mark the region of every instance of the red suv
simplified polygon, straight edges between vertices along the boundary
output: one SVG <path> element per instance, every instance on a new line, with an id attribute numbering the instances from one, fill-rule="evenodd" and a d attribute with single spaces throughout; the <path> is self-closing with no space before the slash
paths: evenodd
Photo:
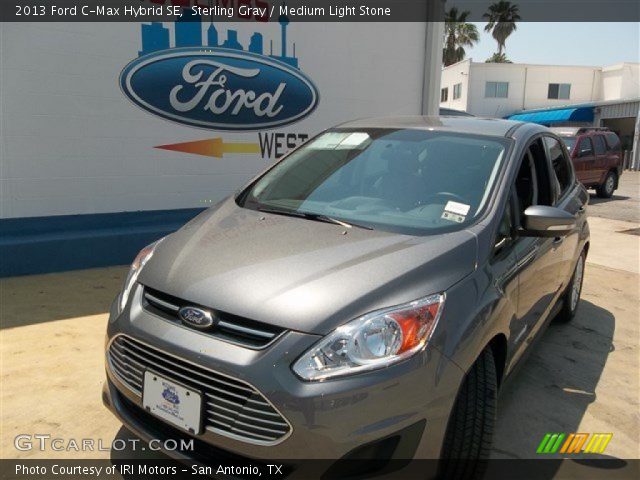
<path id="1" fill-rule="evenodd" d="M 621 145 L 618 136 L 613 132 L 605 128 L 573 127 L 556 127 L 551 129 L 564 140 L 570 154 L 578 180 L 588 188 L 595 188 L 598 196 L 604 198 L 610 198 L 618 186 L 618 180 L 623 171 Z"/>

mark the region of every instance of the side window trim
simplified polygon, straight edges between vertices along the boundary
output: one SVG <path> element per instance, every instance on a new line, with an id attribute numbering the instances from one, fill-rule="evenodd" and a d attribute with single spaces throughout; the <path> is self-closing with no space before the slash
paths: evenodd
<path id="1" fill-rule="evenodd" d="M 517 196 L 514 183 L 509 189 L 509 193 L 504 206 L 500 215 L 500 221 L 496 226 L 493 236 L 493 258 L 499 257 L 509 251 L 517 239 L 517 230 L 520 224 L 517 213 Z M 498 241 L 502 220 L 507 212 L 509 212 L 511 222 L 511 229 L 510 236 L 506 239 Z M 498 244 L 504 241 L 502 245 Z"/>
<path id="2" fill-rule="evenodd" d="M 568 167 L 568 172 L 570 176 L 568 186 L 564 192 L 561 191 L 561 186 L 557 177 L 555 170 L 553 166 L 549 148 L 547 144 L 544 140 L 544 138 L 549 138 L 561 144 L 562 146 L 561 140 L 554 136 L 547 133 L 542 135 L 545 155 L 550 177 L 553 181 L 551 182 L 553 191 L 553 206 L 557 205 L 560 201 L 564 200 L 571 192 L 575 183 L 575 174 L 572 163 L 567 154 L 566 149 L 562 148 L 560 150 L 564 160 Z M 584 140 L 586 137 L 580 140 Z"/>

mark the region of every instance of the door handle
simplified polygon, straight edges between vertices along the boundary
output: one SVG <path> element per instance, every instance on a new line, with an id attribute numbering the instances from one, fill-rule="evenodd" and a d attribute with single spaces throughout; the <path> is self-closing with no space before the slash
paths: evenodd
<path id="1" fill-rule="evenodd" d="M 564 241 L 564 237 L 555 237 L 553 241 L 554 246 L 555 245 L 559 245 Z"/>

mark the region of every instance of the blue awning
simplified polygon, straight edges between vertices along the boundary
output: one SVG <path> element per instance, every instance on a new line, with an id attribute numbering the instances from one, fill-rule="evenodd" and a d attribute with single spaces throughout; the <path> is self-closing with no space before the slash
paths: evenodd
<path id="1" fill-rule="evenodd" d="M 527 112 L 511 115 L 507 119 L 534 123 L 545 125 L 551 125 L 555 123 L 567 122 L 571 121 L 578 122 L 592 122 L 594 118 L 594 107 L 579 107 L 577 108 L 569 108 L 550 110 Z"/>

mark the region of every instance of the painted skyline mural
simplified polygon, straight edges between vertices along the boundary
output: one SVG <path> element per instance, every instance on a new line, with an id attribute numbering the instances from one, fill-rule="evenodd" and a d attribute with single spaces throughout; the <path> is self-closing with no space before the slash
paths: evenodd
<path id="1" fill-rule="evenodd" d="M 234 29 L 228 29 L 226 33 L 226 39 L 221 43 L 220 34 L 214 23 L 210 23 L 206 30 L 206 43 L 204 39 L 201 16 L 190 9 L 185 9 L 182 16 L 175 21 L 174 40 L 174 47 L 171 47 L 170 36 L 170 30 L 161 22 L 153 22 L 149 24 L 142 24 L 142 49 L 138 52 L 140 57 L 157 51 L 183 47 L 205 47 L 224 48 L 245 51 L 265 56 L 263 34 L 254 31 L 250 38 L 246 49 L 238 37 L 238 31 Z M 292 56 L 288 55 L 287 40 L 287 29 L 290 21 L 286 15 L 281 15 L 278 19 L 281 31 L 280 55 L 273 55 L 273 40 L 270 44 L 269 57 L 276 59 L 299 69 L 294 42 Z"/>

